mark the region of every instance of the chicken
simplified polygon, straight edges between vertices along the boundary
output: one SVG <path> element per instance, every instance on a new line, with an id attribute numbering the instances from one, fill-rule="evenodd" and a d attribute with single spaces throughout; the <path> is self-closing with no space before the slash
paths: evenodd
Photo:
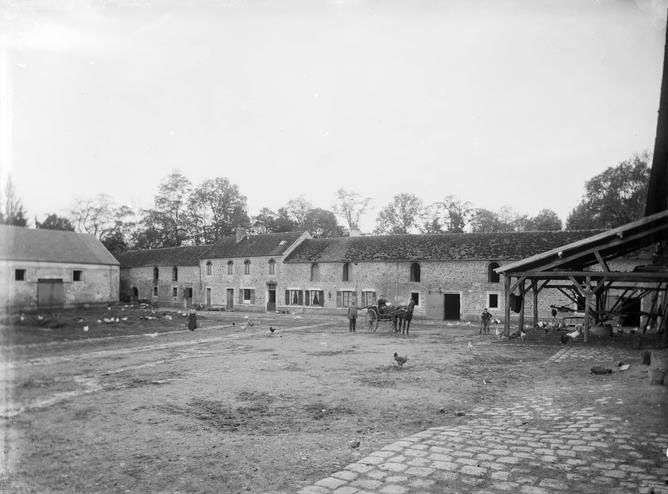
<path id="1" fill-rule="evenodd" d="M 526 339 L 527 334 L 523 329 L 521 330 L 520 331 L 520 338 L 523 343 L 524 343 Z"/>
<path id="2" fill-rule="evenodd" d="M 468 344 L 468 349 L 469 351 L 473 351 L 473 345 L 471 341 L 469 341 Z"/>
<path id="3" fill-rule="evenodd" d="M 276 330 L 276 329 L 270 326 L 269 330 L 272 335 Z"/>
<path id="4" fill-rule="evenodd" d="M 401 367 L 407 362 L 408 358 L 407 357 L 399 356 L 395 351 L 394 355 L 394 359 L 398 365 L 400 367 Z"/>

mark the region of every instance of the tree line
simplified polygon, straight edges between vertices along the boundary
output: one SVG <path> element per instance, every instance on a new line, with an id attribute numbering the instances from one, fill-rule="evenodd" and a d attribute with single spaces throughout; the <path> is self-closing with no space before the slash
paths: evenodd
<path id="1" fill-rule="evenodd" d="M 151 208 L 139 211 L 117 203 L 108 195 L 100 194 L 92 198 L 77 200 L 66 217 L 53 213 L 40 222 L 35 218 L 35 228 L 77 231 L 91 234 L 99 238 L 112 253 L 118 254 L 130 249 L 138 249 L 211 244 L 223 237 L 232 235 L 238 226 L 257 234 L 308 230 L 313 237 L 337 237 L 359 229 L 360 219 L 373 210 L 372 199 L 345 189 L 338 190 L 330 210 L 315 207 L 302 196 L 288 200 L 284 206 L 275 211 L 265 207 L 256 216 L 249 215 L 246 196 L 225 177 L 207 179 L 196 185 L 176 169 L 160 183 Z M 522 215 L 508 206 L 495 211 L 477 207 L 450 194 L 437 202 L 426 204 L 414 194 L 400 193 L 377 212 L 373 234 L 397 234 L 416 233 L 431 234 L 480 232 L 559 231 L 564 226 L 557 214 L 549 209 L 543 209 L 535 216 Z M 649 154 L 637 154 L 587 181 L 582 199 L 569 215 L 565 225 L 566 230 L 609 229 L 642 217 L 649 179 Z M 9 177 L 0 196 L 0 223 L 27 227 L 27 213 Z"/>

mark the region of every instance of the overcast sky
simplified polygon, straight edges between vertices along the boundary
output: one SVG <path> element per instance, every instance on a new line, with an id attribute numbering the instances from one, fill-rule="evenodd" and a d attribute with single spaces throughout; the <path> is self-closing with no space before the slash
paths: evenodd
<path id="1" fill-rule="evenodd" d="M 530 216 L 547 207 L 565 218 L 579 200 L 586 180 L 635 153 L 653 149 L 665 35 L 666 1 L 515 0 L 464 1 L 446 0 L 229 0 L 193 1 L 161 0 L 0 1 L 0 156 L 3 176 L 10 172 L 31 219 L 52 212 L 66 214 L 75 200 L 103 193 L 135 208 L 150 207 L 160 181 L 173 169 L 180 169 L 195 185 L 208 177 L 227 176 L 247 197 L 251 215 L 264 206 L 275 210 L 301 194 L 315 206 L 330 209 L 340 187 L 372 197 L 377 208 L 361 225 L 370 232 L 378 210 L 400 192 L 415 193 L 428 204 L 450 194 L 492 210 L 508 205 Z"/>

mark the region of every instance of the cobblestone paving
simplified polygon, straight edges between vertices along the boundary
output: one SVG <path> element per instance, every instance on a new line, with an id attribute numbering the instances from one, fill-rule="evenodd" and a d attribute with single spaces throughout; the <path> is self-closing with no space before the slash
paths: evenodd
<path id="1" fill-rule="evenodd" d="M 668 461 L 666 454 L 668 435 L 648 431 L 640 435 L 631 433 L 621 418 L 602 413 L 598 409 L 611 402 L 617 401 L 618 397 L 604 396 L 594 401 L 595 406 L 564 410 L 551 397 L 538 397 L 504 408 L 477 408 L 468 413 L 466 425 L 431 428 L 391 444 L 309 486 L 298 490 L 298 494 L 383 494 L 512 493 L 531 494 L 585 492 L 590 493 L 641 493 L 668 494 Z M 566 349 L 557 353 L 559 358 L 600 358 L 600 355 Z M 600 392 L 612 391 L 611 385 L 595 388 Z M 641 451 L 652 451 L 651 457 L 646 457 Z"/>

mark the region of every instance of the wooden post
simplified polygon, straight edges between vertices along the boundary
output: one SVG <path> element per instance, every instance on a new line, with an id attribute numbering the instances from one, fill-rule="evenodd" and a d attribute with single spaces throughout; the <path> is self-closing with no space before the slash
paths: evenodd
<path id="1" fill-rule="evenodd" d="M 511 278 L 509 274 L 505 274 L 504 277 L 505 304 L 504 333 L 508 338 L 510 332 L 510 294 Z"/>
<path id="2" fill-rule="evenodd" d="M 533 326 L 535 329 L 538 325 L 538 288 L 536 280 L 532 280 L 531 283 L 532 287 L 533 299 Z"/>
<path id="3" fill-rule="evenodd" d="M 520 300 L 521 304 L 520 308 L 519 319 L 518 327 L 520 332 L 523 331 L 524 327 L 525 305 L 524 301 L 525 291 L 525 281 L 522 281 L 521 285 L 520 286 Z"/>
<path id="4" fill-rule="evenodd" d="M 589 309 L 591 301 L 592 290 L 591 289 L 591 279 L 588 275 L 586 278 L 586 286 L 584 291 L 585 299 L 585 304 L 584 311 L 585 309 L 584 322 L 584 343 L 588 342 L 589 338 L 590 320 L 590 313 Z"/>

